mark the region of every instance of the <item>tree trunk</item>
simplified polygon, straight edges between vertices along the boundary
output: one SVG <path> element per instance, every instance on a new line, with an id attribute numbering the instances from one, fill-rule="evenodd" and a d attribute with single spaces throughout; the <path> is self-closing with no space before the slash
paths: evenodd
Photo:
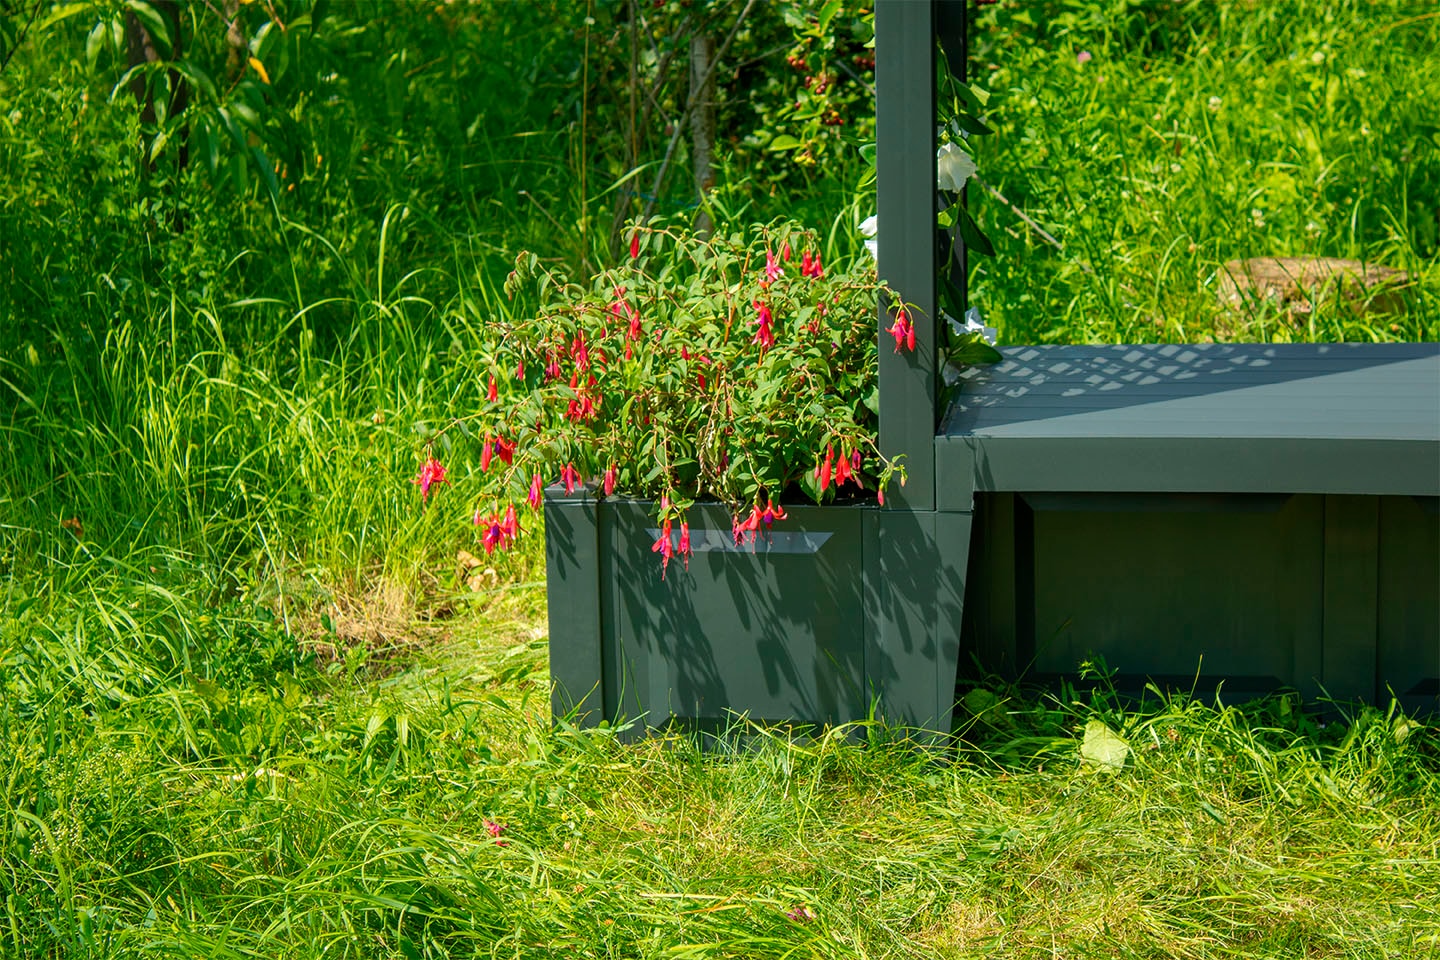
<path id="1" fill-rule="evenodd" d="M 182 53 L 181 13 L 178 0 L 151 0 L 150 5 L 165 19 L 170 35 L 171 49 L 165 51 L 133 11 L 126 13 L 126 33 L 129 67 L 165 60 L 180 60 Z M 139 108 L 142 126 L 153 128 L 157 120 L 155 93 L 146 74 L 138 73 L 130 80 L 130 87 Z M 166 111 L 167 119 L 183 112 L 188 102 L 188 87 L 179 73 L 172 69 L 168 73 L 171 95 Z M 156 166 L 151 153 L 151 140 L 142 134 L 142 151 L 147 174 L 154 172 Z M 185 136 L 181 136 L 177 144 L 178 169 L 184 169 L 188 162 L 188 150 L 185 143 Z"/>
<path id="2" fill-rule="evenodd" d="M 241 78 L 248 60 L 248 46 L 239 15 L 241 0 L 225 0 L 224 13 L 227 23 L 226 43 L 227 57 L 227 74 L 232 85 Z"/>
<path id="3" fill-rule="evenodd" d="M 704 207 L 706 198 L 714 183 L 712 156 L 716 128 L 715 87 L 712 65 L 715 58 L 715 45 L 713 36 L 707 30 L 692 34 L 690 45 L 690 65 L 691 99 L 694 105 L 691 121 L 692 147 L 692 162 L 697 198 L 701 206 L 695 224 L 697 234 L 707 238 L 713 225 Z"/>

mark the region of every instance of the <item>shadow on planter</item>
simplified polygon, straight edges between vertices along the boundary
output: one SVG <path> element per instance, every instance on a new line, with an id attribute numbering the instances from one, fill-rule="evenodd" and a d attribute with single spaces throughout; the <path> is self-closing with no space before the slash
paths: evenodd
<path id="1" fill-rule="evenodd" d="M 581 724 L 642 719 L 651 728 L 677 721 L 703 729 L 724 729 L 740 713 L 757 722 L 832 725 L 874 718 L 931 730 L 948 730 L 953 702 L 963 576 L 947 576 L 937 548 L 936 515 L 889 512 L 866 506 L 798 506 L 752 544 L 734 544 L 728 511 L 717 505 L 698 505 L 690 514 L 693 555 L 687 565 L 673 560 L 665 574 L 651 547 L 659 536 L 648 501 L 597 500 L 587 491 L 568 498 L 552 489 L 546 508 L 553 706 L 557 716 L 573 712 Z M 881 584 L 878 572 L 883 552 L 887 569 L 912 573 Z M 958 552 L 963 560 L 970 529 L 966 514 Z"/>

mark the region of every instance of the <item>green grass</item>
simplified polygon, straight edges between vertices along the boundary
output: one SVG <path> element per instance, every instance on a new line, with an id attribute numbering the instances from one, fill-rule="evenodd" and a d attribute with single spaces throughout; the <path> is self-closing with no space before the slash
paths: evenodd
<path id="1" fill-rule="evenodd" d="M 0 83 L 0 889 L 0 956 L 589 957 L 1417 957 L 1440 953 L 1440 736 L 1434 728 L 1376 708 L 1315 715 L 1282 698 L 1240 707 L 1171 700 L 1126 707 L 1103 693 L 1052 700 L 1032 691 L 967 698 L 959 747 L 947 756 L 911 749 L 900 732 L 866 725 L 804 741 L 745 727 L 707 751 L 679 735 L 628 745 L 609 732 L 549 728 L 540 537 L 482 569 L 474 592 L 456 552 L 473 552 L 474 439 L 444 425 L 478 405 L 483 382 L 475 365 L 511 254 L 523 244 L 558 262 L 600 255 L 554 225 L 577 222 L 575 124 L 548 112 L 569 83 L 571 35 L 539 8 L 492 47 L 518 59 L 474 63 L 415 16 L 390 34 L 353 33 L 354 90 L 315 109 L 325 165 L 279 208 L 190 183 L 185 238 L 155 230 L 128 146 L 134 118 L 57 45 L 18 57 Z M 1440 335 L 1440 145 L 1428 105 L 1440 101 L 1440 16 L 1407 2 L 1236 3 L 1002 4 L 985 8 L 975 36 L 976 75 L 991 89 L 995 136 L 979 144 L 980 176 L 1063 244 L 1059 252 L 981 188 L 971 198 L 1001 256 L 975 265 L 974 296 L 1006 340 L 1435 339 Z M 1231 257 L 1313 254 L 1379 261 L 1411 272 L 1403 314 L 1375 315 L 1323 304 L 1300 321 L 1268 306 L 1230 315 L 1215 301 L 1216 268 Z M 860 253 L 851 225 L 874 204 L 848 165 L 778 188 L 728 163 L 719 200 L 739 218 L 795 213 L 830 236 L 827 263 Z M 1083 730 L 1101 720 L 1131 745 L 1124 769 L 1111 775 L 1081 766 Z M 453 477 L 423 509 L 411 478 L 432 440 Z M 466 135 L 479 93 L 522 74 L 477 141 Z M 420 72 L 380 70 L 382 42 L 402 47 Z M 484 9 L 460 28 L 471 46 L 485 33 Z M 612 214 L 591 192 L 592 223 Z M 592 158 L 592 185 L 614 173 Z"/>
<path id="2" fill-rule="evenodd" d="M 1430 4 L 1394 0 L 1288 0 L 1276 3 L 999 4 L 981 15 L 971 75 L 991 90 L 996 135 L 978 141 L 980 176 L 1063 246 L 1059 251 L 988 192 L 971 189 L 972 205 L 1000 248 L 997 260 L 980 260 L 973 281 L 974 297 L 1009 342 L 1114 342 L 1436 340 L 1440 333 L 1440 129 L 1427 105 L 1440 98 L 1440 21 Z M 1398 316 L 1324 302 L 1302 315 L 1255 305 L 1244 311 L 1227 310 L 1216 295 L 1223 262 L 1270 255 L 1342 257 L 1405 270 L 1411 275 Z"/>
<path id="3" fill-rule="evenodd" d="M 299 658 L 283 624 L 241 606 L 204 610 L 143 583 L 58 610 L 10 602 L 3 618 L 5 793 L 3 941 L 14 956 L 205 955 L 209 956 L 786 957 L 1156 956 L 1424 956 L 1440 939 L 1440 743 L 1433 730 L 1373 709 L 1321 728 L 1288 701 L 1218 709 L 1178 699 L 1129 712 L 1102 695 L 1079 703 L 1015 700 L 966 718 L 963 747 L 949 758 L 908 747 L 895 731 L 866 726 L 800 741 L 742 726 L 706 752 L 679 735 L 626 746 L 611 732 L 549 729 L 543 640 L 526 590 L 484 600 L 416 654 Z M 1103 718 L 1132 748 L 1118 774 L 1082 765 L 1079 732 L 1086 718 Z M 505 826 L 498 845 L 485 822 Z"/>

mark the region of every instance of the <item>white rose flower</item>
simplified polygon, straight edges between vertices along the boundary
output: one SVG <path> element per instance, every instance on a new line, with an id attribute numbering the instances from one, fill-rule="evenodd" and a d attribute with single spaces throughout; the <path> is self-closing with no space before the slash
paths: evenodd
<path id="1" fill-rule="evenodd" d="M 952 143 L 945 143 L 937 150 L 937 185 L 939 189 L 957 192 L 962 189 L 965 183 L 976 171 L 976 165 L 969 154 Z"/>
<path id="2" fill-rule="evenodd" d="M 993 347 L 997 341 L 997 328 L 984 325 L 980 310 L 976 307 L 970 307 L 965 311 L 963 324 L 947 314 L 943 316 L 950 325 L 952 330 L 958 335 L 973 333 L 979 333 L 982 339 Z"/>
<path id="3" fill-rule="evenodd" d="M 874 239 L 878 232 L 878 215 L 872 215 L 859 224 L 859 230 L 862 235 L 870 239 L 865 239 L 865 245 L 872 257 L 878 261 L 878 240 Z"/>

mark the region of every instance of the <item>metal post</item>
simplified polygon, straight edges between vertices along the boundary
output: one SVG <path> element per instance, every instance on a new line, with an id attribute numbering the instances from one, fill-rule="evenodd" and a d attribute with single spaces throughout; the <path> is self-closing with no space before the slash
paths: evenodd
<path id="1" fill-rule="evenodd" d="M 897 351 L 888 332 L 900 304 L 881 304 L 879 340 L 880 448 L 887 457 L 903 456 L 908 478 L 906 487 L 886 491 L 888 509 L 933 510 L 935 506 L 934 442 L 937 353 L 936 293 L 935 12 L 929 0 L 878 0 L 876 7 L 876 65 L 878 248 L 879 274 L 903 300 L 916 333 L 916 351 Z"/>

